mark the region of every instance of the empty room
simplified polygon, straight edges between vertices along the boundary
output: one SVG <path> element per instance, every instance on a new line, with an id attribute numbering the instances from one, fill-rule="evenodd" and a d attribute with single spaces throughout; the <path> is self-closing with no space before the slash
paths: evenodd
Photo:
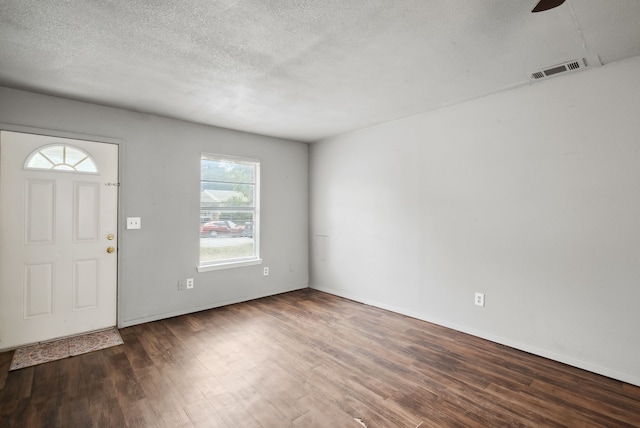
<path id="1" fill-rule="evenodd" d="M 296 1 L 0 0 L 0 427 L 409 427 L 640 427 L 640 0 L 498 0 Z"/>

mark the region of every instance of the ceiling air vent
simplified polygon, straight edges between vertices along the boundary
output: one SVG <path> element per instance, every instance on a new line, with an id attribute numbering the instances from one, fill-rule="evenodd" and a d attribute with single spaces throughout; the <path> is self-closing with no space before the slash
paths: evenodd
<path id="1" fill-rule="evenodd" d="M 528 74 L 531 81 L 541 80 L 552 76 L 566 72 L 574 71 L 586 68 L 586 65 L 584 59 L 580 59 L 578 60 L 572 61 L 557 65 L 538 71 Z"/>

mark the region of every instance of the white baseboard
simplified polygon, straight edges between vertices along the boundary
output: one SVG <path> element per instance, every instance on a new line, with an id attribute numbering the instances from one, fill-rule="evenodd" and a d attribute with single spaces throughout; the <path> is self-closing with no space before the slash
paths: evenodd
<path id="1" fill-rule="evenodd" d="M 639 377 L 609 369 L 590 362 L 577 359 L 545 349 L 540 348 L 482 331 L 462 326 L 446 321 L 432 318 L 421 313 L 417 313 L 400 308 L 384 304 L 365 298 L 325 287 L 309 285 L 309 288 L 324 292 L 365 304 L 435 324 L 507 346 L 536 355 L 601 375 L 637 386 L 640 386 L 640 379 Z"/>
<path id="2" fill-rule="evenodd" d="M 190 308 L 167 312 L 129 320 L 123 320 L 118 322 L 118 328 L 123 328 L 141 324 L 193 313 L 225 306 L 280 294 L 307 288 L 308 288 L 307 284 L 286 289 L 280 289 L 262 293 L 226 300 L 210 303 Z"/>

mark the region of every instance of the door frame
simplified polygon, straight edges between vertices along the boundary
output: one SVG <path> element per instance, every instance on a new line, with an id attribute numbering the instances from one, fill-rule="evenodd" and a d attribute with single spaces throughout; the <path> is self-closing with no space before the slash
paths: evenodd
<path id="1" fill-rule="evenodd" d="M 122 321 L 120 315 L 124 313 L 123 303 L 121 299 L 123 281 L 122 276 L 123 272 L 122 265 L 123 260 L 120 258 L 121 250 L 124 246 L 126 242 L 125 234 L 122 233 L 126 222 L 124 218 L 123 199 L 123 191 L 125 180 L 124 155 L 126 146 L 123 139 L 76 132 L 72 132 L 14 124 L 0 122 L 0 130 L 18 132 L 30 134 L 54 137 L 84 140 L 99 143 L 116 144 L 118 147 L 118 181 L 120 185 L 117 198 L 117 225 L 118 247 L 116 263 L 117 263 L 116 283 L 116 324 L 118 328 L 122 328 Z M 4 350 L 0 343 L 0 352 Z"/>

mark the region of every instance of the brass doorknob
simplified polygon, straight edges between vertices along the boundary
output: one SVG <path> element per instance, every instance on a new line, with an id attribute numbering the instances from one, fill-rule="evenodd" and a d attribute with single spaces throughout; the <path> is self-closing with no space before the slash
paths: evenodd
<path id="1" fill-rule="evenodd" d="M 110 253 L 110 254 L 115 252 L 115 248 L 112 246 L 111 246 L 107 248 L 107 252 Z"/>

